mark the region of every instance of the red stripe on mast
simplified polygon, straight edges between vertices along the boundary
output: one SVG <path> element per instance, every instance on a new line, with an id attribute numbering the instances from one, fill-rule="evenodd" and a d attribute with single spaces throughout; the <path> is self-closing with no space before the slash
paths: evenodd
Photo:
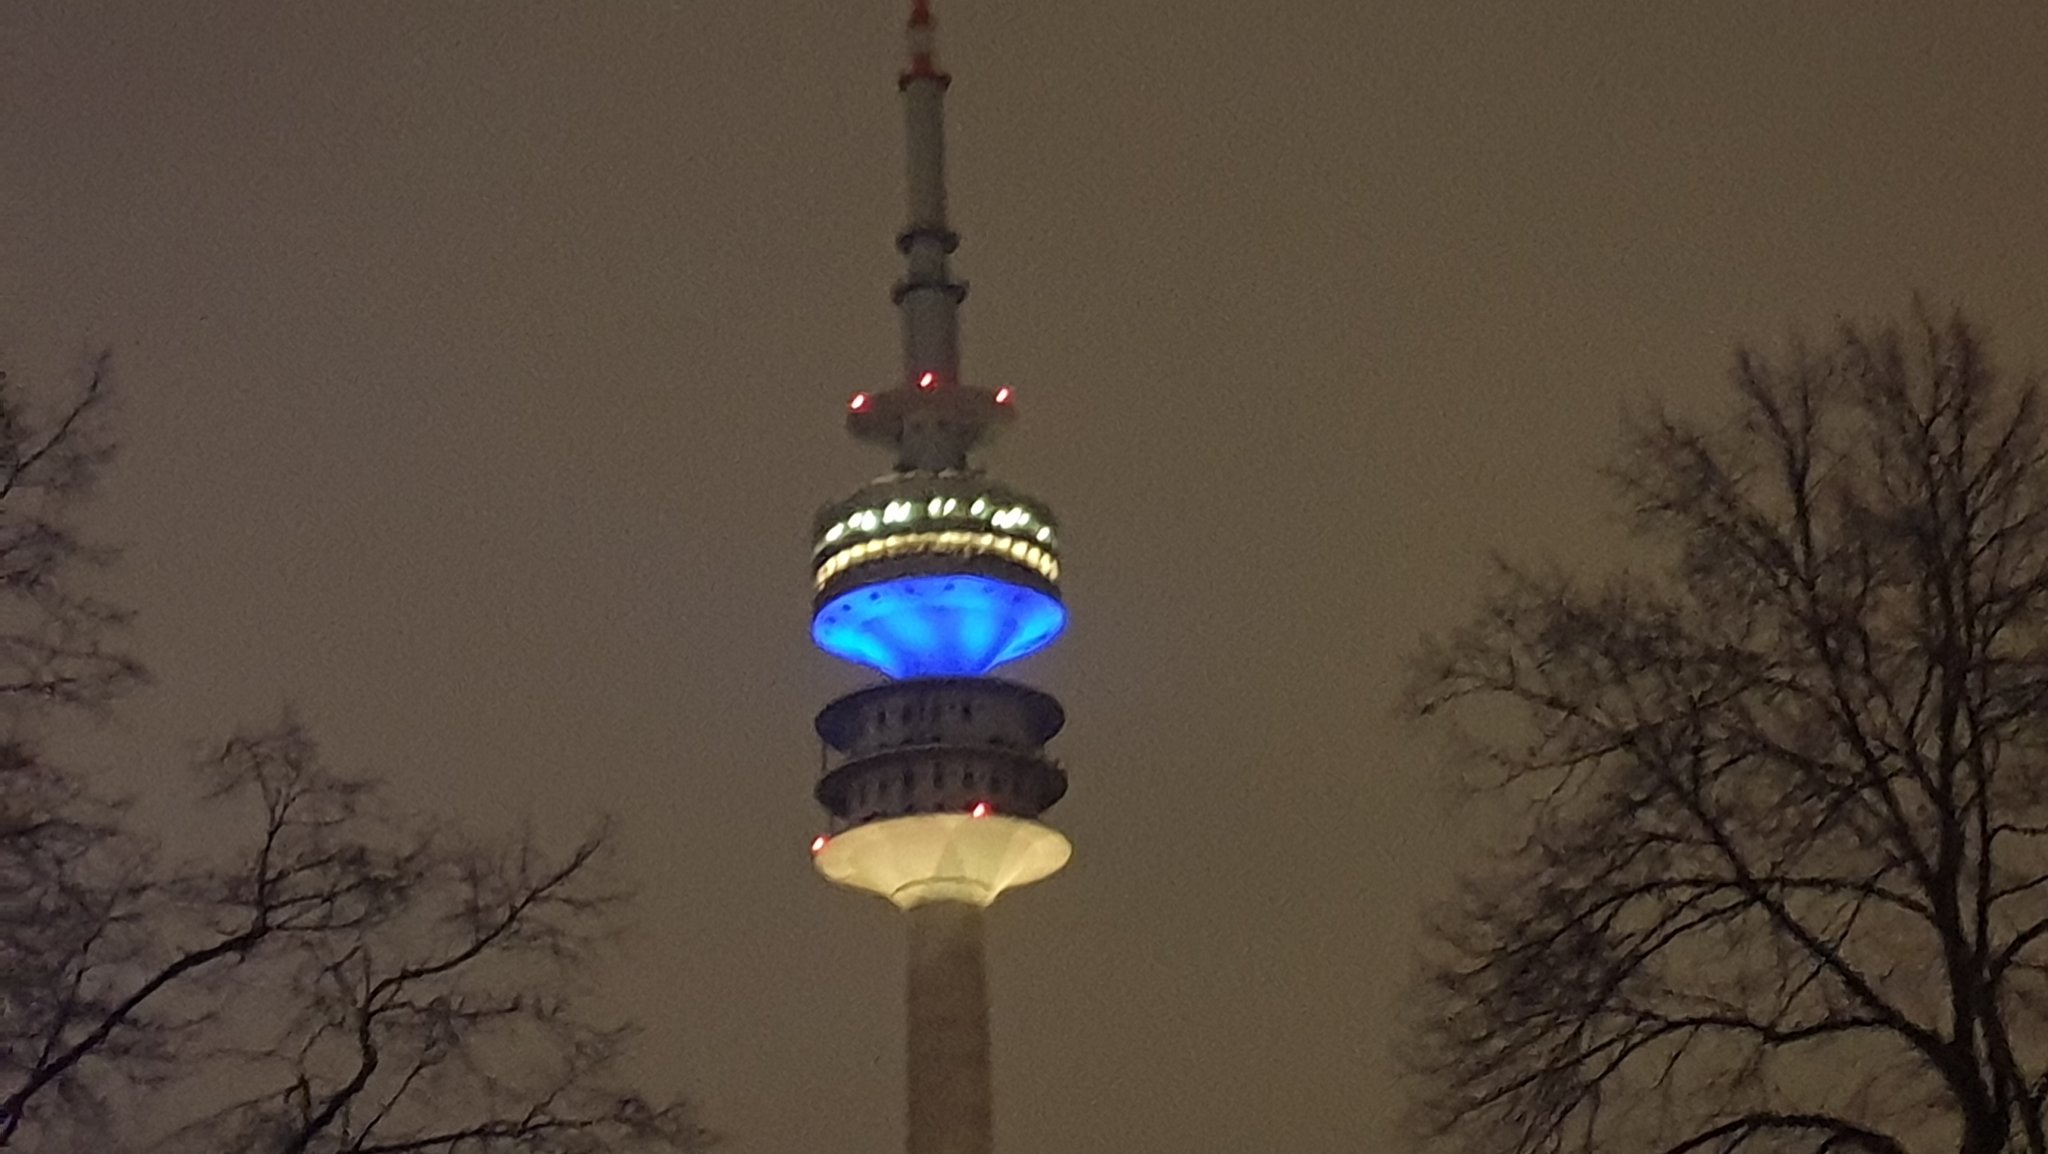
<path id="1" fill-rule="evenodd" d="M 917 79 L 933 78 L 943 80 L 948 78 L 936 67 L 932 31 L 934 23 L 928 0 L 913 0 L 907 27 L 910 51 L 909 66 L 899 79 L 904 83 Z"/>

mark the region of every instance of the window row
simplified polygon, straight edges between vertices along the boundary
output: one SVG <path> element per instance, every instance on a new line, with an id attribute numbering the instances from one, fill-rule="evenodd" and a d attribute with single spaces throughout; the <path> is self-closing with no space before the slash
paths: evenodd
<path id="1" fill-rule="evenodd" d="M 816 569 L 815 586 L 821 589 L 840 574 L 858 565 L 890 558 L 923 554 L 959 554 L 1005 558 L 1033 570 L 1050 582 L 1058 583 L 1060 569 L 1059 562 L 1049 551 L 1032 542 L 994 533 L 977 533 L 965 531 L 943 531 L 934 533 L 900 534 L 852 545 L 827 557 Z"/>
<path id="2" fill-rule="evenodd" d="M 1053 546 L 1055 537 L 1054 529 L 1030 508 L 1022 505 L 1004 506 L 980 496 L 967 503 L 957 497 L 933 497 L 924 501 L 898 499 L 881 506 L 852 513 L 826 530 L 822 538 L 823 545 L 836 544 L 850 534 L 872 534 L 890 526 L 907 525 L 922 519 L 972 518 L 1006 531 L 1027 533 L 1042 545 Z"/>
<path id="3" fill-rule="evenodd" d="M 847 790 L 842 817 L 856 824 L 875 817 L 934 812 L 965 811 L 974 803 L 985 807 L 984 813 L 1000 807 L 1023 811 L 1026 817 L 1036 812 L 1036 807 L 1027 803 L 1023 790 L 1026 784 L 1005 770 L 988 770 L 977 767 L 943 770 L 936 764 L 923 769 L 905 768 L 893 773 L 868 775 Z M 1006 807 L 988 806 L 988 798 L 1000 799 L 1008 803 Z"/>

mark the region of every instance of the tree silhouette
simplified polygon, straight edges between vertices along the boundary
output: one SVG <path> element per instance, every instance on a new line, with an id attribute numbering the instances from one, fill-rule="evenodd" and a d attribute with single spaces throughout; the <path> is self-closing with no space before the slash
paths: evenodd
<path id="1" fill-rule="evenodd" d="M 1780 1153 L 2047 1150 L 2042 1109 L 2048 1090 L 2048 477 L 2037 385 L 2001 377 L 1970 324 L 1918 316 L 1906 324 L 1845 328 L 1825 349 L 1737 355 L 1733 420 L 1720 427 L 1660 416 L 1635 428 L 1612 476 L 1643 548 L 1636 568 L 1595 582 L 1510 568 L 1474 622 L 1426 650 L 1410 702 L 1421 714 L 1449 716 L 1470 742 L 1472 780 L 1517 832 L 1439 911 L 1411 1056 L 1428 1131 L 1454 1144 L 1502 1152 Z"/>
<path id="2" fill-rule="evenodd" d="M 134 813 L 97 797 L 85 778 L 52 760 L 39 737 L 53 721 L 97 718 L 144 678 L 141 667 L 116 646 L 126 614 L 79 591 L 109 558 L 76 535 L 75 512 L 110 458 L 105 361 L 53 419 L 37 421 L 29 398 L 0 377 L 0 1033 L 0 1147 L 34 1150 L 244 1151 L 253 1154 L 696 1152 L 710 1144 L 682 1102 L 652 1100 L 632 1087 L 622 1069 L 631 1030 L 597 1023 L 582 1008 L 583 975 L 614 925 L 624 897 L 601 883 L 602 828 L 552 853 L 537 834 L 496 841 L 465 839 L 429 819 L 396 815 L 372 783 L 328 768 L 308 734 L 290 719 L 224 740 L 196 767 L 226 837 L 198 861 L 166 861 Z"/>

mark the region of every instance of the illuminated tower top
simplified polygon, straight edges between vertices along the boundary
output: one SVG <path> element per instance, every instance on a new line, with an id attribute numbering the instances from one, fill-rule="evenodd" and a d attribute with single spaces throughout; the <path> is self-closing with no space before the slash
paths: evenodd
<path id="1" fill-rule="evenodd" d="M 960 238 L 948 221 L 945 184 L 944 97 L 952 79 L 937 64 L 930 0 L 914 0 L 908 24 L 908 59 L 898 79 L 906 128 L 907 222 L 896 238 L 906 269 L 891 293 L 900 315 L 903 352 L 901 376 L 889 389 L 854 394 L 848 405 L 847 424 L 853 436 L 892 450 L 896 469 L 819 512 L 813 535 L 814 639 L 827 652 L 876 669 L 892 678 L 978 676 L 1049 645 L 1064 627 L 1057 526 L 1050 508 L 1017 489 L 994 482 L 973 466 L 969 455 L 1015 415 L 1011 388 L 982 389 L 966 383 L 960 369 L 958 311 L 968 291 L 949 264 Z"/>

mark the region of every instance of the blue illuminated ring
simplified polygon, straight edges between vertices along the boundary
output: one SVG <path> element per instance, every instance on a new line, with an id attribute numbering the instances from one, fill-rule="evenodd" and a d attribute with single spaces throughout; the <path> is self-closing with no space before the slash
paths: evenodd
<path id="1" fill-rule="evenodd" d="M 813 641 L 825 652 L 876 669 L 893 678 L 940 676 L 978 676 L 1042 649 L 1056 638 L 1066 623 L 1066 610 L 1057 597 L 1030 586 L 978 575 L 946 574 L 901 577 L 861 586 L 833 598 L 814 614 Z"/>

